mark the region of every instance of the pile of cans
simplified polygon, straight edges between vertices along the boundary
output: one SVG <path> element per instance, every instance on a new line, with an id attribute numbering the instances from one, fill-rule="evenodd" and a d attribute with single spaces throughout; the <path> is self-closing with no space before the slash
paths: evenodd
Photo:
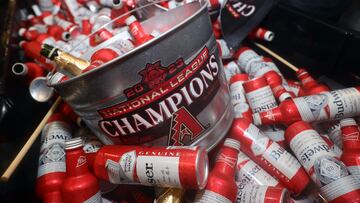
<path id="1" fill-rule="evenodd" d="M 213 23 L 213 29 L 220 55 L 224 64 L 224 71 L 230 94 L 235 118 L 226 138 L 215 148 L 208 152 L 201 146 L 159 146 L 103 145 L 85 126 L 81 125 L 80 119 L 65 102 L 58 108 L 57 113 L 53 114 L 42 131 L 38 173 L 36 187 L 37 195 L 45 202 L 218 202 L 271 203 L 282 202 L 360 202 L 360 150 L 359 129 L 356 117 L 360 115 L 360 87 L 355 87 L 332 91 L 325 85 L 318 82 L 304 68 L 296 71 L 297 81 L 289 80 L 284 77 L 272 59 L 258 55 L 255 51 L 248 47 L 244 46 L 237 50 L 230 49 L 221 37 L 221 27 L 218 18 Z M 16 63 L 13 67 L 13 72 L 17 75 L 22 76 L 27 84 L 32 83 L 55 69 L 56 65 L 40 54 L 42 47 L 49 45 L 56 47 L 75 57 L 83 59 L 86 67 L 80 74 L 98 67 L 125 54 L 135 48 L 155 38 L 161 34 L 157 29 L 149 33 L 145 32 L 136 14 L 130 12 L 142 5 L 140 1 L 126 0 L 67 0 L 55 1 L 39 0 L 39 4 L 31 6 L 35 15 L 24 15 L 18 35 L 24 39 L 20 44 L 26 55 L 32 62 Z M 257 39 L 271 41 L 275 34 L 265 28 L 255 28 L 247 37 L 252 40 Z M 192 2 L 172 0 L 155 3 L 157 7 L 166 11 Z M 77 75 L 56 72 L 49 83 L 62 82 Z M 209 1 L 208 6 L 209 11 L 220 8 L 223 2 Z M 191 130 L 186 125 L 179 129 L 189 134 Z M 47 101 L 50 97 L 38 100 Z"/>

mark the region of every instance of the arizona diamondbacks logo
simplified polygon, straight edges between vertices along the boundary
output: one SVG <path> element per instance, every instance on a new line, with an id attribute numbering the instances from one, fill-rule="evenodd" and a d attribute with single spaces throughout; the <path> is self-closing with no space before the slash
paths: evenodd
<path id="1" fill-rule="evenodd" d="M 174 113 L 172 118 L 170 132 L 169 141 L 168 145 L 172 145 L 179 146 L 187 145 L 193 142 L 205 129 L 197 119 L 193 117 L 190 113 L 185 107 L 181 107 L 178 111 Z"/>

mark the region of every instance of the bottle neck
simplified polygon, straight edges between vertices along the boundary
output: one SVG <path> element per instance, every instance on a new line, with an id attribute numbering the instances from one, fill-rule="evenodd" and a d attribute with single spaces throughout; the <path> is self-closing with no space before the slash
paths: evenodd
<path id="1" fill-rule="evenodd" d="M 305 89 L 310 89 L 320 84 L 307 72 L 304 72 L 299 75 L 298 74 L 298 79 L 300 80 L 302 84 Z"/>
<path id="2" fill-rule="evenodd" d="M 344 151 L 351 150 L 360 150 L 360 138 L 359 140 L 360 132 L 358 126 L 346 126 L 341 128 L 342 135 L 343 139 L 343 145 Z"/>
<path id="3" fill-rule="evenodd" d="M 129 29 L 133 37 L 134 37 L 137 44 L 141 44 L 146 42 L 147 41 L 151 39 L 150 35 L 146 33 L 144 29 L 143 29 L 141 25 L 137 20 L 129 25 Z"/>
<path id="4" fill-rule="evenodd" d="M 280 106 L 276 107 L 267 111 L 261 112 L 259 113 L 261 122 L 261 124 L 265 125 L 281 123 L 283 122 L 283 118 Z"/>
<path id="5" fill-rule="evenodd" d="M 237 158 L 239 151 L 233 148 L 232 148 L 224 146 L 221 149 L 216 161 L 215 165 L 213 170 L 226 175 L 230 177 L 234 177 L 235 173 L 236 169 L 235 171 L 237 160 Z"/>
<path id="6" fill-rule="evenodd" d="M 82 148 L 82 146 L 74 149 L 66 150 L 66 170 L 67 176 L 79 176 L 84 174 L 89 173 L 88 165 L 87 160 L 85 153 Z"/>
<path id="7" fill-rule="evenodd" d="M 73 75 L 76 76 L 81 74 L 83 70 L 87 68 L 90 64 L 88 61 L 75 57 L 67 53 L 60 51 L 58 51 L 59 55 L 54 58 L 54 62 L 61 68 L 59 69 L 63 69 Z"/>

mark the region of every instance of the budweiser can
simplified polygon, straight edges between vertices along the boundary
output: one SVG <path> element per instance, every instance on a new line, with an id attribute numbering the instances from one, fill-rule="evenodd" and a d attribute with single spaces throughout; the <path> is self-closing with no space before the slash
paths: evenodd
<path id="1" fill-rule="evenodd" d="M 281 185 L 278 180 L 268 173 L 262 168 L 252 160 L 244 153 L 240 151 L 238 155 L 236 179 L 236 182 L 243 185 L 251 184 L 255 185 L 276 186 L 281 186 Z"/>
<path id="2" fill-rule="evenodd" d="M 236 201 L 237 189 L 236 183 L 234 178 L 236 169 L 237 158 L 240 148 L 240 143 L 236 140 L 227 137 L 217 157 L 215 165 L 209 176 L 208 182 L 204 191 L 199 191 L 196 195 L 194 202 L 199 203 L 206 203 L 210 202 L 217 203 L 230 203 Z"/>
<path id="3" fill-rule="evenodd" d="M 359 128 L 354 119 L 350 118 L 346 118 L 348 119 L 343 119 L 340 121 L 341 131 L 343 139 L 344 150 L 341 159 L 347 167 L 348 171 L 353 175 L 360 181 L 360 142 L 359 138 L 360 134 Z"/>
<path id="4" fill-rule="evenodd" d="M 230 87 L 231 101 L 234 106 L 235 119 L 236 118 L 243 118 L 241 117 L 248 119 L 252 122 L 252 112 L 246 100 L 245 95 L 245 91 L 243 87 L 243 83 L 248 80 L 248 75 L 246 74 L 237 74 L 230 78 Z"/>
<path id="5" fill-rule="evenodd" d="M 344 118 L 356 116 L 360 114 L 360 87 L 354 87 L 328 92 L 324 92 L 320 94 L 301 97 L 296 98 L 283 101 L 279 106 L 268 111 L 253 114 L 254 123 L 257 125 L 264 124 L 270 124 L 281 123 L 290 124 L 294 122 L 302 120 L 307 122 L 331 120 L 338 120 Z"/>
<path id="6" fill-rule="evenodd" d="M 346 202 L 351 200 L 360 201 L 360 182 L 357 182 L 352 175 L 349 175 L 345 165 L 337 159 L 335 154 L 330 149 L 326 143 L 314 129 L 307 123 L 303 121 L 299 121 L 289 126 L 286 131 L 286 139 L 294 153 L 312 179 L 318 186 L 320 188 L 320 192 L 328 202 Z"/>
<path id="7" fill-rule="evenodd" d="M 87 161 L 85 154 L 83 150 L 83 140 L 80 138 L 74 138 L 65 142 L 66 158 L 66 173 L 67 177 L 62 184 L 61 189 L 62 199 L 64 203 L 81 203 L 85 202 L 100 203 L 102 202 L 101 193 L 99 187 L 98 182 L 96 178 L 93 174 L 89 172 Z"/>
<path id="8" fill-rule="evenodd" d="M 92 168 L 97 177 L 115 184 L 132 183 L 137 183 L 147 185 L 154 185 L 166 187 L 179 187 L 201 189 L 205 187 L 207 181 L 208 165 L 207 155 L 206 151 L 199 147 L 153 147 L 131 146 L 104 146 L 96 154 Z"/>
<path id="9" fill-rule="evenodd" d="M 258 129 L 258 128 L 248 121 L 244 119 L 236 119 L 233 123 L 230 133 L 232 138 L 239 140 L 242 144 L 242 151 L 245 153 L 253 160 L 268 172 L 279 180 L 281 184 L 294 193 L 298 194 L 305 189 L 309 182 L 309 179 L 306 173 L 296 158 L 294 157 L 278 144 L 272 141 Z"/>
<path id="10" fill-rule="evenodd" d="M 321 126 L 325 129 L 326 129 L 326 132 L 331 141 L 341 149 L 343 148 L 343 140 L 341 131 L 340 126 L 340 122 L 338 121 L 332 121 L 334 122 L 325 123 Z"/>
<path id="11" fill-rule="evenodd" d="M 233 117 L 233 111 L 228 88 L 215 40 L 213 36 L 209 17 L 206 9 L 206 5 L 202 5 L 197 1 L 160 14 L 143 22 L 142 26 L 148 34 L 153 30 L 159 30 L 162 34 L 157 38 L 141 45 L 122 55 L 117 59 L 91 71 L 70 79 L 63 83 L 57 83 L 52 85 L 61 96 L 85 122 L 104 144 L 131 144 L 136 145 L 143 144 L 160 146 L 173 145 L 192 145 L 203 146 L 209 150 L 215 146 L 226 134 L 231 125 Z M 74 97 L 74 92 L 81 93 Z M 115 37 L 102 43 L 103 45 Z M 202 35 L 196 35 L 199 31 Z"/>
<path id="12" fill-rule="evenodd" d="M 246 94 L 245 95 L 250 106 L 252 110 L 252 112 L 256 113 L 261 112 L 277 107 L 277 103 L 270 87 L 267 83 L 266 77 L 262 76 L 263 77 L 256 78 L 248 81 L 243 84 L 244 89 Z M 277 126 L 265 126 L 260 129 L 270 138 L 270 139 L 279 143 L 280 145 L 285 146 L 284 130 Z"/>
<path id="13" fill-rule="evenodd" d="M 260 185 L 255 185 L 249 184 L 243 185 L 239 184 L 238 186 L 237 203 L 288 203 L 290 200 L 290 195 L 287 189 L 282 187 L 276 187 Z"/>
<path id="14" fill-rule="evenodd" d="M 317 180 L 316 176 L 314 169 L 314 162 L 323 156 L 337 157 L 324 140 L 311 126 L 311 125 L 303 121 L 298 121 L 289 126 L 286 131 L 286 140 L 294 153 L 311 178 L 315 181 Z"/>
<path id="15" fill-rule="evenodd" d="M 45 202 L 62 202 L 61 195 L 61 186 L 66 177 L 65 154 L 64 147 L 65 141 L 71 139 L 71 129 L 69 125 L 61 114 L 55 113 L 50 117 L 42 131 L 41 138 L 41 143 L 39 162 L 36 185 L 36 191 L 39 197 Z"/>

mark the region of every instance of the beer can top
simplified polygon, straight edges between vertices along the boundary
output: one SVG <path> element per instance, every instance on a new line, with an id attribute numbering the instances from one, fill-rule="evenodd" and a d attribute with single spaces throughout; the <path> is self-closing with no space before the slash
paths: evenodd
<path id="1" fill-rule="evenodd" d="M 209 169 L 208 168 L 208 157 L 207 152 L 205 149 L 201 148 L 198 151 L 198 153 L 196 159 L 196 176 L 198 188 L 201 190 L 201 189 L 205 188 L 206 184 L 207 184 L 208 174 Z"/>
<path id="2" fill-rule="evenodd" d="M 357 125 L 356 121 L 352 118 L 348 118 L 340 120 L 340 125 L 341 127 L 352 126 L 357 126 Z"/>

